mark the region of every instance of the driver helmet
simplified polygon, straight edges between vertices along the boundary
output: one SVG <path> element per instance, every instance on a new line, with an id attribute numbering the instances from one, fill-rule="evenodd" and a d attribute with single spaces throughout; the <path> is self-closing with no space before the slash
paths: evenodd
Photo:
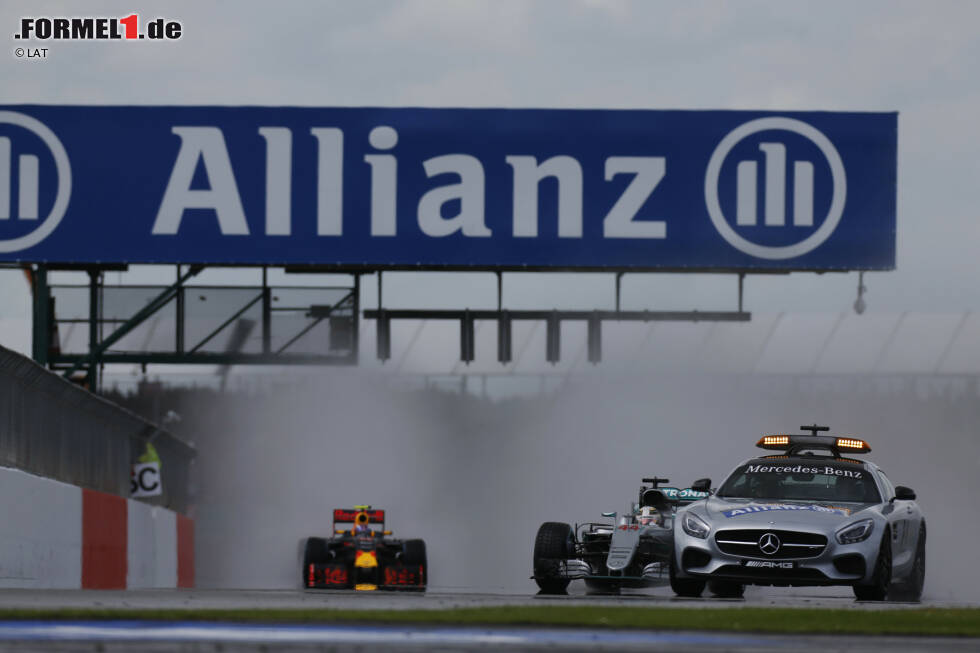
<path id="1" fill-rule="evenodd" d="M 362 511 L 357 514 L 355 520 L 355 525 L 353 531 L 354 535 L 363 535 L 370 534 L 369 519 L 367 513 Z"/>
<path id="2" fill-rule="evenodd" d="M 648 506 L 642 506 L 638 520 L 640 525 L 645 526 L 651 524 L 660 524 L 661 515 L 654 507 Z"/>

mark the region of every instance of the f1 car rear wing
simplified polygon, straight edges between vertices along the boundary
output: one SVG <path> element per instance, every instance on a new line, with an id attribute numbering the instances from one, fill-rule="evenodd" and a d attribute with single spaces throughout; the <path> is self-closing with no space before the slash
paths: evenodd
<path id="1" fill-rule="evenodd" d="M 652 483 L 654 487 L 646 488 L 641 488 L 640 497 L 640 505 L 653 507 L 661 511 L 669 509 L 671 505 L 678 505 L 690 503 L 707 498 L 711 494 L 707 491 L 691 487 L 681 489 L 674 487 L 659 487 L 661 483 L 669 483 L 669 479 L 655 477 L 642 479 L 644 483 Z M 711 484 L 707 479 L 702 479 L 702 483 Z"/>
<path id="2" fill-rule="evenodd" d="M 657 488 L 662 492 L 669 501 L 674 501 L 680 504 L 690 503 L 710 497 L 709 492 L 696 490 L 689 488 L 680 489 L 672 487 Z"/>
<path id="3" fill-rule="evenodd" d="M 371 509 L 371 506 L 356 506 L 352 509 L 335 509 L 333 515 L 334 530 L 337 524 L 380 524 L 383 531 L 385 519 L 385 510 Z"/>

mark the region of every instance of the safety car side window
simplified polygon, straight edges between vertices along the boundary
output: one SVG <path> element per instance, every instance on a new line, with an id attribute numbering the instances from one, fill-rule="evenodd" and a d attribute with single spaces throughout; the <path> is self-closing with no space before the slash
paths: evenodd
<path id="1" fill-rule="evenodd" d="M 878 472 L 879 478 L 881 482 L 885 500 L 889 500 L 895 496 L 895 488 L 883 471 L 879 469 Z"/>

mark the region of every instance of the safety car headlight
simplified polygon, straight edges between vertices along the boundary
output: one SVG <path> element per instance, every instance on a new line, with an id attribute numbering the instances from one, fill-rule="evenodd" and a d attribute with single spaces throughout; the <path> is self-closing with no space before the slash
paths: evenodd
<path id="1" fill-rule="evenodd" d="M 874 526 L 874 521 L 871 519 L 865 519 L 849 525 L 837 531 L 836 536 L 837 541 L 841 544 L 849 544 L 861 542 L 867 539 L 872 533 Z"/>
<path id="2" fill-rule="evenodd" d="M 685 533 L 693 537 L 701 539 L 705 539 L 710 531 L 710 526 L 704 521 L 692 513 L 689 512 L 684 514 L 682 521 L 682 527 Z"/>

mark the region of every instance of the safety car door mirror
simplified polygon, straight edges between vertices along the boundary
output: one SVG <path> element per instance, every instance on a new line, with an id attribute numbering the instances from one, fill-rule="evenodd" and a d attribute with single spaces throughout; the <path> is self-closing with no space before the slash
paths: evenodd
<path id="1" fill-rule="evenodd" d="M 904 486 L 897 486 L 895 489 L 895 499 L 900 500 L 906 500 L 910 501 L 916 499 L 916 493 L 911 488 Z"/>
<path id="2" fill-rule="evenodd" d="M 695 481 L 690 486 L 692 490 L 703 492 L 709 492 L 711 487 L 711 478 L 703 478 Z"/>

